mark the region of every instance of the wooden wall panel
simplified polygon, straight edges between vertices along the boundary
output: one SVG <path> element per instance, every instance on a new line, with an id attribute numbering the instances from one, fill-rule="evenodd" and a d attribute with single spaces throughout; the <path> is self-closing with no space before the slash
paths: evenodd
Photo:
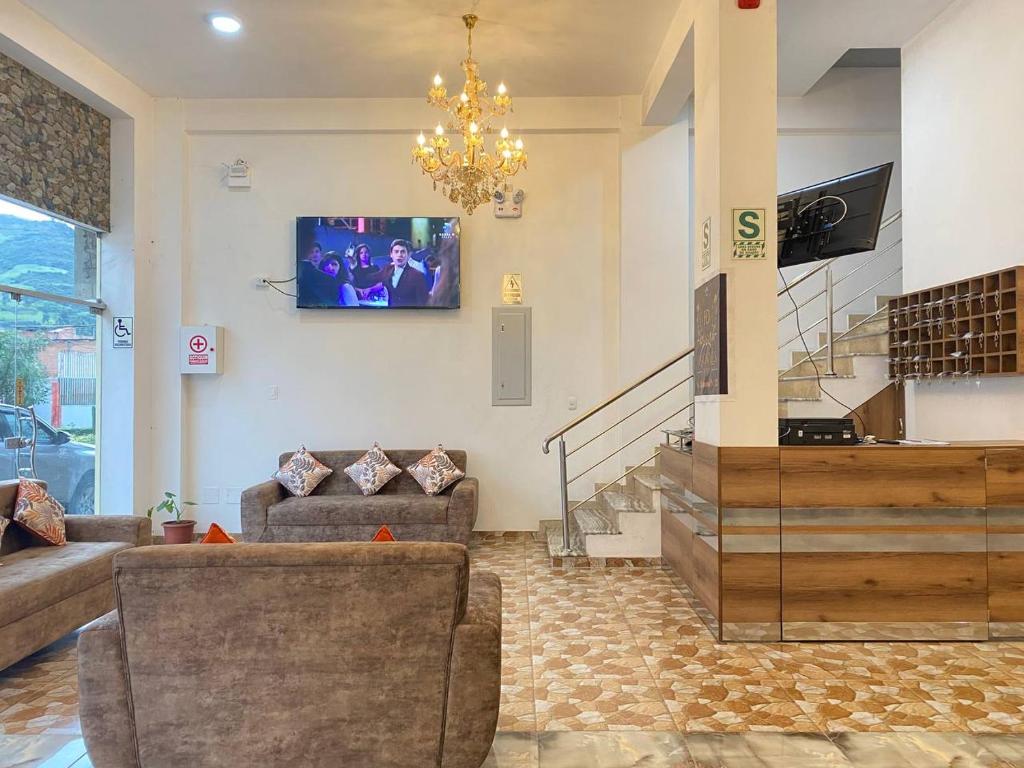
<path id="1" fill-rule="evenodd" d="M 663 561 L 687 584 L 692 586 L 693 578 L 693 533 L 678 518 L 664 509 L 661 513 L 661 540 Z"/>
<path id="2" fill-rule="evenodd" d="M 984 552 L 934 553 L 846 552 L 840 557 L 833 553 L 785 553 L 782 575 L 783 622 L 858 622 L 862 623 L 905 622 L 937 623 L 942 622 L 987 622 L 986 559 Z"/>
<path id="3" fill-rule="evenodd" d="M 716 505 L 719 503 L 719 470 L 718 463 L 719 447 L 694 441 L 693 446 L 693 467 L 692 472 L 693 492 L 706 501 Z"/>
<path id="4" fill-rule="evenodd" d="M 780 503 L 780 462 L 779 447 L 723 447 L 719 449 L 719 504 L 723 507 L 754 507 L 759 508 L 778 507 Z"/>
<path id="5" fill-rule="evenodd" d="M 986 484 L 988 503 L 988 568 L 989 572 L 988 593 L 990 636 L 997 638 L 1012 637 L 1024 637 L 1024 448 L 1014 447 L 987 448 L 986 455 L 987 461 Z"/>
<path id="6" fill-rule="evenodd" d="M 780 562 L 778 553 L 735 553 L 723 552 L 722 557 L 722 624 L 778 624 L 782 619 L 779 596 L 780 584 Z"/>
<path id="7" fill-rule="evenodd" d="M 683 489 L 692 490 L 693 461 L 692 455 L 663 445 L 660 449 L 656 463 L 660 475 L 666 478 L 676 485 Z"/>
<path id="8" fill-rule="evenodd" d="M 985 489 L 985 451 L 981 448 L 894 446 L 871 446 L 823 448 L 782 446 L 780 450 L 781 484 L 781 504 L 783 508 L 836 507 L 984 507 L 986 502 Z"/>
<path id="9" fill-rule="evenodd" d="M 882 439 L 901 439 L 905 437 L 901 427 L 905 422 L 905 402 L 904 387 L 891 383 L 859 406 L 852 412 L 846 414 L 846 418 L 854 418 L 858 432 L 866 429 L 866 433 Z M 854 412 L 861 418 L 856 419 Z"/>
<path id="10" fill-rule="evenodd" d="M 1017 507 L 1024 508 L 1024 448 L 987 448 L 986 453 L 986 483 L 987 505 L 991 507 Z"/>

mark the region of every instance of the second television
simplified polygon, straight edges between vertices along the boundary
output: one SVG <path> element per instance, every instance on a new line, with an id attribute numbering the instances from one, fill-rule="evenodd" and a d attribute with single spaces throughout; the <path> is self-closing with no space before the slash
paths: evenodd
<path id="1" fill-rule="evenodd" d="M 460 305 L 460 224 L 458 218 L 432 217 L 409 217 L 395 218 L 339 217 L 297 217 L 296 222 L 296 262 L 297 308 L 395 309 L 400 308 L 457 309 Z"/>

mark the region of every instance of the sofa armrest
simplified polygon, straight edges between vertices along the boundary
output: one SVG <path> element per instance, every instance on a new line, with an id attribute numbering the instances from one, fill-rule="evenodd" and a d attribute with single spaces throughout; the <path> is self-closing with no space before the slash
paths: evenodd
<path id="1" fill-rule="evenodd" d="M 447 516 L 448 526 L 450 530 L 457 533 L 451 540 L 464 544 L 468 544 L 470 534 L 476 523 L 478 511 L 479 483 L 475 477 L 466 477 L 456 483 L 453 489 L 449 503 Z"/>
<path id="2" fill-rule="evenodd" d="M 127 691 L 118 614 L 112 611 L 88 625 L 79 635 L 78 645 L 79 708 L 82 733 L 92 765 L 96 768 L 139 768 L 134 738 L 134 725 Z"/>
<path id="3" fill-rule="evenodd" d="M 471 576 L 466 610 L 463 619 L 456 628 L 451 659 L 442 768 L 479 768 L 487 756 L 496 732 L 501 688 L 501 582 L 497 575 L 480 571 Z"/>
<path id="4" fill-rule="evenodd" d="M 146 546 L 152 543 L 151 523 L 148 518 L 136 516 L 87 516 L 67 515 L 65 519 L 66 536 L 69 541 L 88 542 L 124 542 L 136 546 Z"/>
<path id="5" fill-rule="evenodd" d="M 241 494 L 241 518 L 243 541 L 248 542 L 260 542 L 267 526 L 267 516 L 269 507 L 284 500 L 286 492 L 282 485 L 272 479 L 246 489 Z"/>

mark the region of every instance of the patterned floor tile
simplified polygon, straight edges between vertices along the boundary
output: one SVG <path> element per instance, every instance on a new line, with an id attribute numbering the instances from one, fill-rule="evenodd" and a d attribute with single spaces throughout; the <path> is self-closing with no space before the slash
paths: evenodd
<path id="1" fill-rule="evenodd" d="M 536 685 L 538 730 L 603 731 L 615 730 L 674 731 L 675 725 L 657 688 L 649 681 L 618 679 L 574 680 L 542 680 Z"/>
<path id="2" fill-rule="evenodd" d="M 661 691 L 678 727 L 685 732 L 772 731 L 787 732 L 814 732 L 819 730 L 815 723 L 789 698 L 784 689 L 772 681 L 765 682 L 751 679 L 695 679 L 685 681 L 659 682 Z"/>
<path id="3" fill-rule="evenodd" d="M 899 683 L 858 681 L 854 680 L 838 681 L 797 680 L 783 684 L 786 692 L 807 715 L 825 732 L 866 731 L 949 731 L 958 730 L 951 720 L 918 697 L 914 690 Z"/>
<path id="4" fill-rule="evenodd" d="M 539 639 L 534 642 L 533 654 L 535 682 L 545 678 L 572 679 L 623 678 L 632 679 L 650 679 L 650 673 L 644 659 L 636 645 L 627 639 L 623 642 L 587 641 L 564 643 Z"/>
<path id="5" fill-rule="evenodd" d="M 885 659 L 864 649 L 861 644 L 818 643 L 802 644 L 789 643 L 770 645 L 753 645 L 748 649 L 752 656 L 775 676 L 784 679 L 833 680 L 884 680 L 893 675 Z"/>
<path id="6" fill-rule="evenodd" d="M 986 681 L 923 681 L 916 684 L 915 691 L 924 701 L 944 714 L 961 729 L 976 732 L 1024 732 L 1024 686 L 1012 686 L 994 685 Z"/>
<path id="7" fill-rule="evenodd" d="M 531 732 L 537 731 L 537 723 L 535 711 L 535 693 L 532 684 L 521 685 L 503 683 L 501 687 L 501 696 L 499 708 L 498 731 Z"/>

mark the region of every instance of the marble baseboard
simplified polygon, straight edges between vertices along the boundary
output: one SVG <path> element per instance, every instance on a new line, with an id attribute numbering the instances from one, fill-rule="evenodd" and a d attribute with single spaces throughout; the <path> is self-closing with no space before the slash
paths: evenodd
<path id="1" fill-rule="evenodd" d="M 989 622 L 989 638 L 994 639 L 1019 639 L 1024 638 L 1024 622 Z"/>
<path id="2" fill-rule="evenodd" d="M 722 640 L 733 642 L 779 642 L 782 638 L 782 625 L 777 622 L 749 623 L 722 622 Z"/>
<path id="3" fill-rule="evenodd" d="M 782 636 L 785 641 L 824 641 L 828 642 L 845 641 L 983 641 L 989 638 L 989 624 L 984 622 L 784 622 L 782 626 Z"/>

